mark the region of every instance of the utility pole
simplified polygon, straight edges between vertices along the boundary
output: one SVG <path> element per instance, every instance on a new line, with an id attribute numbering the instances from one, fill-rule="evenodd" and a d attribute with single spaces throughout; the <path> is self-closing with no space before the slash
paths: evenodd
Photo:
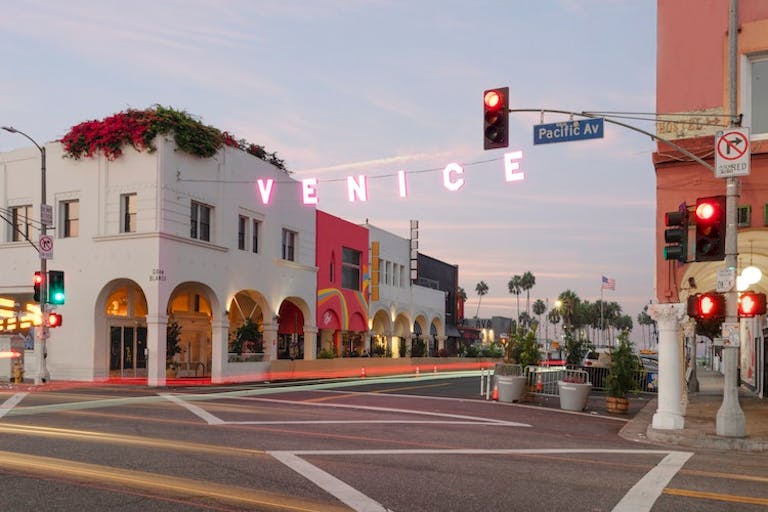
<path id="1" fill-rule="evenodd" d="M 720 436 L 733 437 L 746 437 L 746 422 L 744 414 L 739 404 L 737 374 L 739 346 L 732 343 L 723 346 L 724 382 L 723 402 L 716 416 L 716 434 Z M 737 214 L 737 200 L 739 196 L 740 180 L 738 176 L 726 177 L 726 215 L 725 260 L 726 268 L 733 270 L 733 275 L 738 275 Z M 737 113 L 737 69 L 738 47 L 738 0 L 730 0 L 729 11 L 728 42 L 728 109 L 731 127 L 736 126 Z M 724 326 L 735 325 L 738 333 L 738 296 L 734 279 L 731 289 L 725 292 L 726 304 L 726 316 Z"/>
<path id="2" fill-rule="evenodd" d="M 40 305 L 42 316 L 42 323 L 40 329 L 40 333 L 37 337 L 40 341 L 40 350 L 37 355 L 38 359 L 38 372 L 35 378 L 35 384 L 41 384 L 47 381 L 49 376 L 46 364 L 46 343 L 49 336 L 48 314 L 48 288 L 47 259 L 43 256 L 39 246 L 37 251 L 40 252 L 40 272 L 43 280 L 40 287 Z M 42 210 L 47 207 L 46 200 L 46 152 L 45 145 L 41 146 L 31 137 L 25 133 L 12 127 L 3 126 L 2 129 L 11 133 L 15 133 L 23 136 L 33 143 L 37 148 L 41 155 L 41 238 L 47 235 L 47 225 L 45 220 L 43 219 Z"/>

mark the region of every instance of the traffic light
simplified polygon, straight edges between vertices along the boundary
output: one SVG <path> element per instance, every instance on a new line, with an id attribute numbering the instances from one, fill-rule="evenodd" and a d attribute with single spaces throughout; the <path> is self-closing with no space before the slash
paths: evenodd
<path id="1" fill-rule="evenodd" d="M 484 119 L 484 150 L 490 149 L 505 148 L 509 146 L 508 135 L 509 100 L 508 96 L 509 92 L 509 87 L 503 87 L 494 89 L 486 90 L 483 97 Z"/>
<path id="2" fill-rule="evenodd" d="M 62 315 L 58 313 L 52 312 L 48 314 L 47 319 L 47 323 L 48 327 L 53 328 L 62 326 Z"/>
<path id="3" fill-rule="evenodd" d="M 48 301 L 52 304 L 61 305 L 65 303 L 64 271 L 49 270 L 48 273 Z"/>
<path id="4" fill-rule="evenodd" d="M 676 260 L 684 263 L 687 262 L 688 232 L 688 219 L 687 208 L 684 204 L 679 211 L 665 213 L 665 225 L 664 240 L 667 245 L 663 248 L 663 255 L 665 260 Z"/>
<path id="5" fill-rule="evenodd" d="M 33 300 L 36 302 L 40 302 L 41 298 L 41 288 L 44 280 L 41 271 L 36 271 L 34 275 L 33 282 L 34 291 L 33 296 Z"/>
<path id="6" fill-rule="evenodd" d="M 709 292 L 707 293 L 695 294 L 688 297 L 687 311 L 689 316 L 702 320 L 712 320 L 725 318 L 725 296 L 720 293 Z"/>
<path id="7" fill-rule="evenodd" d="M 709 261 L 719 261 L 724 259 L 725 253 L 726 218 L 726 196 L 715 196 L 697 199 L 696 206 L 694 211 L 696 230 L 695 262 Z"/>
<path id="8" fill-rule="evenodd" d="M 752 317 L 766 314 L 766 294 L 750 291 L 746 291 L 741 294 L 738 305 L 738 317 Z"/>

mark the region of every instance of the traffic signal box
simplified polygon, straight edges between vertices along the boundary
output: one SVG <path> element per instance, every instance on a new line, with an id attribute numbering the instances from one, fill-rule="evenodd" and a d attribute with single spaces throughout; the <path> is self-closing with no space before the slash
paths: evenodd
<path id="1" fill-rule="evenodd" d="M 48 301 L 52 304 L 61 305 L 65 303 L 64 271 L 49 270 L 48 273 Z"/>
<path id="2" fill-rule="evenodd" d="M 33 300 L 39 303 L 41 300 L 41 288 L 44 283 L 43 275 L 40 271 L 36 271 L 34 275 L 33 282 Z"/>
<path id="3" fill-rule="evenodd" d="M 709 292 L 705 293 L 695 294 L 688 297 L 687 312 L 689 316 L 701 320 L 707 320 L 724 319 L 726 310 L 725 296 L 720 293 Z"/>
<path id="4" fill-rule="evenodd" d="M 509 146 L 508 133 L 509 101 L 509 87 L 503 87 L 494 89 L 486 90 L 483 97 L 484 121 L 484 150 L 490 149 L 505 148 Z"/>
<path id="5" fill-rule="evenodd" d="M 738 316 L 745 318 L 766 314 L 766 294 L 749 291 L 745 291 L 740 296 L 738 306 Z"/>
<path id="6" fill-rule="evenodd" d="M 725 319 L 726 306 L 725 295 L 721 293 L 711 292 L 692 295 L 688 297 L 687 312 L 689 316 L 701 320 L 710 320 Z M 766 294 L 751 291 L 741 292 L 738 303 L 738 318 L 748 318 L 766 314 Z"/>
<path id="7" fill-rule="evenodd" d="M 687 262 L 688 244 L 688 217 L 687 208 L 683 205 L 679 211 L 665 213 L 665 225 L 664 240 L 667 245 L 663 248 L 663 255 L 665 260 L 676 260 L 684 263 Z"/>
<path id="8" fill-rule="evenodd" d="M 714 196 L 697 199 L 696 206 L 694 213 L 696 227 L 695 262 L 712 261 L 720 261 L 724 259 L 725 255 L 726 215 L 726 196 Z"/>

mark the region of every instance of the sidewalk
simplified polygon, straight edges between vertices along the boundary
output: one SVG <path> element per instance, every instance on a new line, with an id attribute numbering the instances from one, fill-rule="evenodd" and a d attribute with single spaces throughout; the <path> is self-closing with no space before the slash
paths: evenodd
<path id="1" fill-rule="evenodd" d="M 768 398 L 760 399 L 750 393 L 740 392 L 739 403 L 746 420 L 746 437 L 742 438 L 723 437 L 716 435 L 716 415 L 722 403 L 723 383 L 723 375 L 699 367 L 697 370 L 700 387 L 700 392 L 688 394 L 688 404 L 685 410 L 683 430 L 661 430 L 652 428 L 652 420 L 657 408 L 657 400 L 653 399 L 635 415 L 633 419 L 622 429 L 620 435 L 627 440 L 677 445 L 682 447 L 755 452 L 768 452 Z"/>

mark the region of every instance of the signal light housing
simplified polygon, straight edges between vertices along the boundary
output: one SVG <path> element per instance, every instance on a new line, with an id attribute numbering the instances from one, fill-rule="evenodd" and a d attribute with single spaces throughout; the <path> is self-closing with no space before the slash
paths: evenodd
<path id="1" fill-rule="evenodd" d="M 47 314 L 47 327 L 54 328 L 62 326 L 62 315 L 58 313 L 52 312 Z"/>
<path id="2" fill-rule="evenodd" d="M 39 303 L 41 300 L 41 288 L 43 284 L 44 280 L 41 272 L 37 270 L 34 274 L 33 283 L 33 300 Z"/>
<path id="3" fill-rule="evenodd" d="M 725 297 L 722 293 L 706 292 L 708 293 L 695 294 L 688 297 L 687 310 L 689 316 L 702 320 L 709 320 L 724 319 L 726 306 Z"/>
<path id="4" fill-rule="evenodd" d="M 720 261 L 724 259 L 725 255 L 726 215 L 726 196 L 721 195 L 697 199 L 696 206 L 694 213 L 696 229 L 695 262 L 709 261 Z"/>
<path id="5" fill-rule="evenodd" d="M 676 260 L 683 263 L 687 262 L 688 234 L 688 215 L 686 206 L 682 205 L 680 210 L 675 212 L 667 212 L 665 215 L 665 225 L 664 240 L 667 245 L 663 248 L 663 256 L 665 260 Z"/>
<path id="6" fill-rule="evenodd" d="M 485 91 L 483 97 L 484 121 L 484 128 L 483 137 L 485 150 L 491 149 L 504 148 L 508 147 L 509 91 L 508 87 L 490 89 Z"/>
<path id="7" fill-rule="evenodd" d="M 65 303 L 64 271 L 49 270 L 48 273 L 48 302 L 52 304 L 61 305 Z"/>
<path id="8" fill-rule="evenodd" d="M 738 306 L 738 317 L 747 318 L 766 314 L 766 294 L 749 291 L 745 291 L 740 296 Z"/>

